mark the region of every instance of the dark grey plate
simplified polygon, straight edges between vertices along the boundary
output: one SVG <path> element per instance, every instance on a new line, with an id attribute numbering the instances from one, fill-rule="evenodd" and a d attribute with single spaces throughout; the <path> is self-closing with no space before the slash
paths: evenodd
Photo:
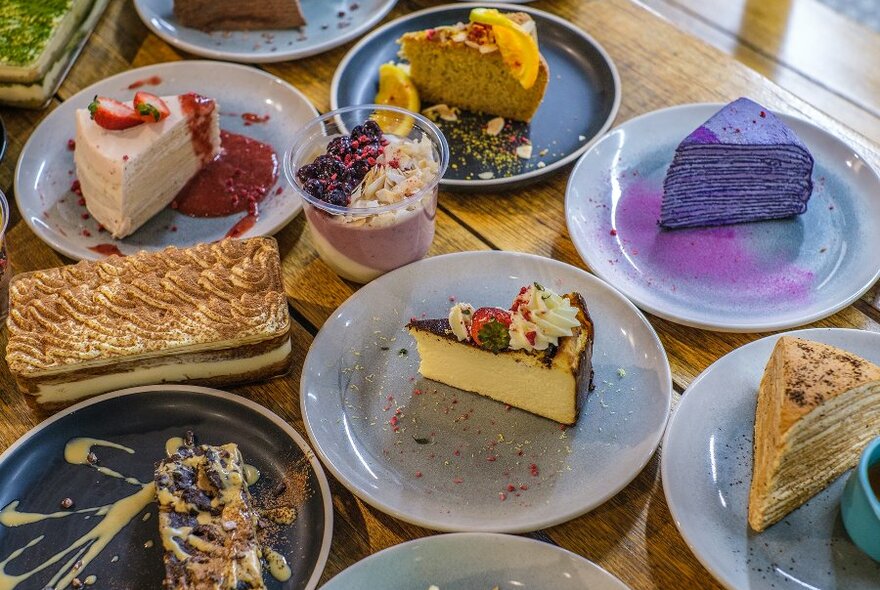
<path id="1" fill-rule="evenodd" d="M 102 475 L 88 466 L 68 464 L 64 458 L 64 447 L 71 438 L 88 437 L 111 441 L 135 449 L 134 455 L 107 448 L 95 448 L 102 464 L 141 481 L 151 481 L 155 462 L 165 456 L 165 441 L 193 429 L 199 442 L 209 444 L 238 443 L 246 462 L 260 469 L 261 477 L 251 489 L 257 502 L 274 488 L 291 465 L 308 460 L 306 471 L 310 493 L 293 524 L 281 531 L 274 548 L 287 557 L 294 575 L 283 585 L 266 574 L 269 589 L 310 590 L 316 587 L 326 562 L 332 534 L 332 509 L 329 490 L 322 468 L 303 439 L 284 420 L 258 404 L 238 396 L 205 388 L 168 385 L 134 388 L 101 396 L 74 406 L 37 426 L 0 456 L 0 507 L 19 499 L 18 511 L 45 513 L 58 512 L 61 499 L 70 496 L 78 509 L 107 504 L 133 493 L 132 484 Z M 97 589 L 161 588 L 164 573 L 161 541 L 158 532 L 155 503 L 150 503 L 142 513 L 135 517 L 79 575 L 81 579 L 95 574 Z M 47 537 L 5 566 L 7 575 L 32 570 L 93 527 L 97 517 L 86 520 L 84 514 L 11 528 L 0 525 L 0 559 L 6 559 L 11 553 L 44 533 Z M 42 588 L 66 559 L 19 585 L 18 590 Z M 144 512 L 152 516 L 142 521 Z"/>
<path id="2" fill-rule="evenodd" d="M 441 184 L 446 188 L 465 190 L 490 190 L 521 186 L 540 179 L 572 162 L 612 125 L 620 103 L 620 80 L 614 64 L 603 48 L 586 33 L 564 20 L 549 13 L 520 5 L 492 4 L 503 11 L 520 11 L 529 13 L 536 22 L 541 53 L 549 64 L 550 80 L 542 103 L 530 124 L 515 122 L 513 129 L 506 129 L 497 137 L 491 138 L 483 133 L 483 126 L 493 115 L 463 112 L 458 122 L 438 122 L 450 145 L 450 166 Z M 461 3 L 422 10 L 390 22 L 367 36 L 349 51 L 336 70 L 331 88 L 331 105 L 333 109 L 347 106 L 373 103 L 378 87 L 378 69 L 381 64 L 391 61 L 399 61 L 397 39 L 406 32 L 467 21 L 471 9 L 482 5 Z M 510 135 L 527 136 L 533 145 L 533 157 L 528 160 L 491 157 L 498 152 L 510 152 L 514 149 L 508 139 Z M 478 174 L 492 171 L 494 178 L 481 180 Z"/>

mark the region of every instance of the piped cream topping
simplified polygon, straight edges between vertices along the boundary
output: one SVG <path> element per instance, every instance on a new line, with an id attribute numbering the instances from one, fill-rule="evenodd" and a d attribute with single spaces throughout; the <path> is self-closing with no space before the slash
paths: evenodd
<path id="1" fill-rule="evenodd" d="M 473 306 L 467 303 L 461 303 L 453 306 L 450 310 L 448 318 L 453 333 L 459 341 L 464 341 L 470 339 L 470 330 L 474 310 Z"/>
<path id="2" fill-rule="evenodd" d="M 581 325 L 577 318 L 578 309 L 570 304 L 569 300 L 536 283 L 531 285 L 523 288 L 511 307 L 511 323 L 509 329 L 511 338 L 510 348 L 516 350 L 545 350 L 550 345 L 558 346 L 558 338 L 571 336 L 574 328 Z"/>

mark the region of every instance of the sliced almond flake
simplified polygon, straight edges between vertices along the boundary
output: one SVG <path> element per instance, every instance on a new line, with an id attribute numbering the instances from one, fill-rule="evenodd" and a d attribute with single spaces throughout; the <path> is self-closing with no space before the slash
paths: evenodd
<path id="1" fill-rule="evenodd" d="M 459 109 L 455 107 L 450 107 L 445 104 L 437 104 L 422 110 L 422 114 L 435 121 L 438 115 L 440 119 L 451 122 L 458 120 L 458 115 Z"/>
<path id="2" fill-rule="evenodd" d="M 537 168 L 542 168 L 546 166 L 546 163 L 542 161 L 537 164 Z"/>
<path id="3" fill-rule="evenodd" d="M 478 174 L 478 177 L 483 180 L 486 180 L 494 178 L 494 173 L 491 171 L 487 171 Z"/>
<path id="4" fill-rule="evenodd" d="M 452 34 L 451 41 L 459 43 L 464 42 L 467 38 L 467 33 L 466 31 L 456 32 L 453 36 Z"/>
<path id="5" fill-rule="evenodd" d="M 501 131 L 505 123 L 505 119 L 502 117 L 497 117 L 490 120 L 487 124 L 485 129 L 486 133 L 492 136 L 497 136 Z"/>
<path id="6" fill-rule="evenodd" d="M 548 152 L 549 151 L 548 148 L 544 148 L 537 154 L 541 157 L 545 156 Z"/>
<path id="7" fill-rule="evenodd" d="M 524 159 L 530 159 L 532 155 L 532 146 L 528 144 L 524 144 L 517 147 L 516 152 L 517 157 Z"/>
<path id="8" fill-rule="evenodd" d="M 498 46 L 495 44 L 485 44 L 479 46 L 479 52 L 482 54 L 488 54 L 498 50 Z"/>
<path id="9" fill-rule="evenodd" d="M 465 45 L 466 45 L 473 48 L 478 49 L 480 48 L 480 44 L 477 43 L 468 39 L 464 41 Z"/>
<path id="10" fill-rule="evenodd" d="M 579 141 L 584 141 L 586 138 L 587 137 L 583 135 L 579 135 L 578 137 Z"/>

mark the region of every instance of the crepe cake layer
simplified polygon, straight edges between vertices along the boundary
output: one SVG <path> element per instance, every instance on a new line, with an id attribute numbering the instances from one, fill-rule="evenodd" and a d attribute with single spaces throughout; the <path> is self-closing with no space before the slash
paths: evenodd
<path id="1" fill-rule="evenodd" d="M 880 433 L 880 367 L 860 357 L 831 345 L 783 335 L 777 342 L 766 367 L 759 387 L 755 424 L 753 477 L 750 488 L 748 518 L 751 528 L 759 532 L 777 522 L 826 487 L 846 471 L 855 466 L 864 447 Z"/>
<path id="2" fill-rule="evenodd" d="M 811 176 L 814 162 L 811 154 L 801 140 L 773 113 L 747 98 L 741 98 L 726 106 L 693 132 L 679 145 L 665 178 L 660 221 L 662 227 L 673 228 L 720 225 L 783 218 L 805 212 L 813 186 Z"/>
<path id="3" fill-rule="evenodd" d="M 306 24 L 299 0 L 264 0 L 245 2 L 238 0 L 174 0 L 174 15 L 181 25 L 206 31 L 256 30 L 269 29 L 287 29 L 300 27 Z"/>
<path id="4" fill-rule="evenodd" d="M 163 587 L 169 590 L 259 590 L 265 588 L 260 560 L 261 553 L 257 537 L 257 517 L 244 475 L 244 462 L 236 444 L 229 443 L 221 446 L 183 446 L 173 455 L 161 461 L 156 468 L 154 479 L 157 493 L 159 530 L 164 550 L 165 577 Z"/>
<path id="5" fill-rule="evenodd" d="M 32 407 L 53 410 L 93 395 L 122 387 L 167 382 L 225 385 L 260 379 L 286 373 L 291 363 L 290 319 L 280 275 L 280 258 L 274 238 L 253 238 L 245 240 L 225 240 L 184 249 L 169 248 L 155 253 L 142 252 L 128 257 L 116 257 L 14 276 L 10 286 L 9 339 L 6 352 L 7 364 Z"/>

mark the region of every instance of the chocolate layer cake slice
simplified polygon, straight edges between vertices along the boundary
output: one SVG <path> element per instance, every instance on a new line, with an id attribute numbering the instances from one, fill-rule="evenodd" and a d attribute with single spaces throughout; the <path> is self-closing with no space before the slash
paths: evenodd
<path id="1" fill-rule="evenodd" d="M 10 369 L 30 405 L 51 411 L 98 393 L 131 386 L 171 382 L 218 386 L 262 379 L 286 373 L 291 364 L 290 317 L 281 279 L 278 246 L 273 238 L 254 238 L 246 240 L 225 240 L 184 249 L 171 248 L 124 257 L 114 256 L 106 259 L 18 275 L 11 280 L 6 359 Z"/>
<path id="2" fill-rule="evenodd" d="M 257 538 L 257 517 L 243 472 L 244 462 L 236 444 L 230 443 L 220 446 L 183 446 L 175 454 L 160 462 L 154 472 L 159 510 L 158 516 L 160 533 L 164 549 L 165 576 L 164 587 L 168 590 L 257 590 L 265 588 L 260 559 L 261 553 Z"/>
<path id="3" fill-rule="evenodd" d="M 660 223 L 664 228 L 676 228 L 721 225 L 784 218 L 805 212 L 813 186 L 811 178 L 814 163 L 812 155 L 795 133 L 770 111 L 747 98 L 741 98 L 724 107 L 680 143 L 665 178 Z"/>
<path id="4" fill-rule="evenodd" d="M 306 25 L 299 0 L 265 0 L 253 1 L 229 0 L 174 0 L 174 15 L 181 25 L 206 31 L 261 30 L 266 29 L 288 29 Z"/>

